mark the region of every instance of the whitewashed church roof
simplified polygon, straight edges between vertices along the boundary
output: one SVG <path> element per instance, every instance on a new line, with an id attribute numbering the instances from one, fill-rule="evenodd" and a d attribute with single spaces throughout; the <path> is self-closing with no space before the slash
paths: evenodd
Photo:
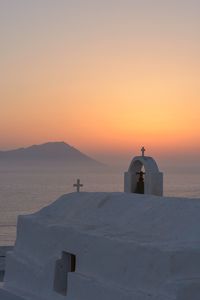
<path id="1" fill-rule="evenodd" d="M 13 300 L 75 300 L 195 300 L 199 300 L 200 286 L 200 199 L 171 198 L 124 193 L 72 193 L 61 197 L 54 203 L 34 214 L 18 218 L 17 239 L 14 251 L 9 254 L 7 261 L 5 283 L 4 289 L 0 291 L 0 298 L 8 292 L 7 300 Z M 66 271 L 65 297 L 62 293 L 62 285 L 59 293 L 59 285 L 62 274 L 62 267 L 70 256 L 77 261 L 71 271 Z M 21 298 L 10 297 L 11 294 Z"/>
<path id="2" fill-rule="evenodd" d="M 29 219 L 49 227 L 59 226 L 63 228 L 68 227 L 73 228 L 88 234 L 105 236 L 129 241 L 140 242 L 164 243 L 171 244 L 186 243 L 192 241 L 200 242 L 200 201 L 196 199 L 162 197 L 123 193 L 86 193 L 75 193 L 64 195 L 51 205 L 32 215 L 20 217 L 23 219 Z"/>

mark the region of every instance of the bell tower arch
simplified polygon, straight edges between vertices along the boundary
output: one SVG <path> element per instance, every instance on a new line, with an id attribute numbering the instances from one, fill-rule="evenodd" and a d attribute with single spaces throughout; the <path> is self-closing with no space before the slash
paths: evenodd
<path id="1" fill-rule="evenodd" d="M 144 146 L 141 150 L 142 152 L 142 156 L 137 156 L 133 158 L 129 167 L 128 171 L 124 173 L 124 192 L 130 193 L 134 193 L 147 194 L 152 195 L 163 196 L 163 173 L 159 171 L 156 161 L 151 157 L 143 155 L 145 151 Z"/>

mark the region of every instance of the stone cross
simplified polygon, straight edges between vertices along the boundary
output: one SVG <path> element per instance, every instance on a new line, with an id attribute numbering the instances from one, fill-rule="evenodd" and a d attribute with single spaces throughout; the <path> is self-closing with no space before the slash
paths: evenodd
<path id="1" fill-rule="evenodd" d="M 77 188 L 77 192 L 80 192 L 80 188 L 83 187 L 83 184 L 80 183 L 80 179 L 77 179 L 77 183 L 73 185 L 73 186 Z"/>
<path id="2" fill-rule="evenodd" d="M 141 150 L 142 154 L 143 157 L 146 150 L 144 147 L 144 145 Z"/>

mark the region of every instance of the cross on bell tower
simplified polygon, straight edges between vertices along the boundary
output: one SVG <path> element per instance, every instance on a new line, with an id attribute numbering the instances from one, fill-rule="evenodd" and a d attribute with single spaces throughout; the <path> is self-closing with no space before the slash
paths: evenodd
<path id="1" fill-rule="evenodd" d="M 77 188 L 77 192 L 80 192 L 80 188 L 83 187 L 83 184 L 80 183 L 80 179 L 77 179 L 77 183 L 72 185 Z"/>

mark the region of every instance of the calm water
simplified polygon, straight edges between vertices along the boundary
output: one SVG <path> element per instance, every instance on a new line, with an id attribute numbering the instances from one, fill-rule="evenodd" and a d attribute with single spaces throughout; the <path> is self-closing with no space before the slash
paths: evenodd
<path id="1" fill-rule="evenodd" d="M 118 170 L 90 171 L 86 172 L 82 170 L 72 171 L 62 167 L 28 167 L 13 167 L 1 166 L 0 171 L 0 245 L 6 245 L 13 244 L 15 239 L 16 224 L 17 216 L 20 214 L 26 214 L 36 211 L 52 202 L 62 194 L 72 192 L 74 191 L 73 184 L 79 177 L 84 185 L 83 191 L 123 191 L 123 172 Z M 169 173 L 164 170 L 165 174 L 164 181 L 164 194 L 167 196 L 179 196 L 200 198 L 200 173 L 192 174 L 181 174 Z"/>

